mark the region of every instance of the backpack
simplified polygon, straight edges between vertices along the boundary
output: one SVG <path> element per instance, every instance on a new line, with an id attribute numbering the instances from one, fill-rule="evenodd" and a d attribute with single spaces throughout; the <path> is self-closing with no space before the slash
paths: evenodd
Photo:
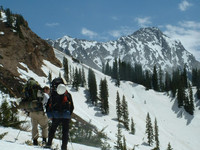
<path id="1" fill-rule="evenodd" d="M 23 93 L 23 98 L 19 105 L 19 109 L 20 108 L 24 109 L 29 112 L 38 111 L 43 111 L 43 107 L 42 100 L 43 100 L 42 89 L 39 84 L 38 82 L 31 78 L 27 82 L 24 86 L 22 93 Z"/>
<path id="2" fill-rule="evenodd" d="M 55 78 L 51 83 L 51 92 L 50 97 L 47 103 L 46 108 L 47 116 L 50 118 L 68 118 L 68 120 L 71 116 L 70 110 L 72 101 L 71 95 L 67 90 L 64 94 L 60 95 L 57 92 L 57 86 L 60 84 L 64 84 L 62 78 Z"/>

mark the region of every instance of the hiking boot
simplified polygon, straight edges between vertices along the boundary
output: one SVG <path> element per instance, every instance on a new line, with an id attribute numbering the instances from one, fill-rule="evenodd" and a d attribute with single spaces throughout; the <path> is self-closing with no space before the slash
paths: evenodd
<path id="1" fill-rule="evenodd" d="M 38 143 L 37 139 L 34 139 L 33 141 L 33 145 L 38 145 Z"/>
<path id="2" fill-rule="evenodd" d="M 42 143 L 45 143 L 46 145 L 46 138 L 43 138 Z"/>
<path id="3" fill-rule="evenodd" d="M 51 145 L 48 145 L 48 144 L 43 147 L 46 148 L 50 149 L 51 147 Z"/>

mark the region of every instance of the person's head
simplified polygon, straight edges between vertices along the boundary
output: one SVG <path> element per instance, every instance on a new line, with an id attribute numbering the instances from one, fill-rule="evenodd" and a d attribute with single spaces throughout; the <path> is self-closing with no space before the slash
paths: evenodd
<path id="1" fill-rule="evenodd" d="M 50 92 L 50 88 L 47 86 L 46 85 L 43 89 L 44 93 L 45 93 L 49 94 Z"/>

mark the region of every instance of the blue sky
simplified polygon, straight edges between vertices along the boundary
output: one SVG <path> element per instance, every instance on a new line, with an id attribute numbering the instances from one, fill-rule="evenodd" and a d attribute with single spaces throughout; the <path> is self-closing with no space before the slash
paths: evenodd
<path id="1" fill-rule="evenodd" d="M 63 36 L 66 35 L 76 38 L 89 40 L 104 41 L 115 40 L 122 36 L 131 34 L 142 27 L 158 27 L 166 34 L 172 38 L 180 40 L 186 49 L 195 55 L 198 60 L 200 60 L 200 0 L 1 0 L 0 3 L 4 8 L 10 8 L 13 13 L 18 13 L 24 16 L 24 17 L 28 22 L 31 29 L 39 36 L 44 39 L 50 38 L 54 40 Z"/>

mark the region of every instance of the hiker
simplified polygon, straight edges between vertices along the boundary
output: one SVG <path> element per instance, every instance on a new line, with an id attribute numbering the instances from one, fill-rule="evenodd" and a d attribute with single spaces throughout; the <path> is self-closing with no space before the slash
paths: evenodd
<path id="1" fill-rule="evenodd" d="M 43 111 L 46 109 L 44 109 L 49 98 L 50 88 L 47 86 L 46 85 L 43 89 L 43 98 L 41 107 L 42 107 L 40 111 L 33 111 L 29 113 L 31 114 L 29 114 L 31 118 L 32 128 L 32 133 L 33 145 L 38 145 L 38 139 L 39 135 L 38 130 L 38 124 L 40 125 L 42 132 L 42 144 L 46 144 L 47 139 L 48 135 L 48 118 L 45 112 Z"/>
<path id="2" fill-rule="evenodd" d="M 49 132 L 47 146 L 46 144 L 45 148 L 51 148 L 53 138 L 54 138 L 56 130 L 60 123 L 62 126 L 62 141 L 61 150 L 67 150 L 67 146 L 69 137 L 68 136 L 69 130 L 69 126 L 74 107 L 72 98 L 71 94 L 67 91 L 66 86 L 65 86 L 63 81 L 62 78 L 56 78 L 52 81 L 51 86 L 51 95 L 49 101 L 48 101 L 46 109 L 48 117 L 52 119 L 52 123 Z"/>
<path id="3" fill-rule="evenodd" d="M 22 93 L 23 93 L 23 96 L 21 101 L 17 107 L 18 109 L 22 109 L 29 115 L 31 119 L 32 129 L 32 135 L 33 145 L 38 145 L 38 136 L 39 138 L 38 129 L 38 124 L 39 124 L 42 130 L 42 138 L 43 138 L 42 142 L 45 143 L 48 136 L 48 118 L 45 113 L 44 110 L 44 105 L 49 97 L 48 95 L 50 90 L 49 87 L 44 87 L 44 89 L 43 90 L 37 81 L 36 81 L 32 78 L 30 78 L 24 86 Z"/>

